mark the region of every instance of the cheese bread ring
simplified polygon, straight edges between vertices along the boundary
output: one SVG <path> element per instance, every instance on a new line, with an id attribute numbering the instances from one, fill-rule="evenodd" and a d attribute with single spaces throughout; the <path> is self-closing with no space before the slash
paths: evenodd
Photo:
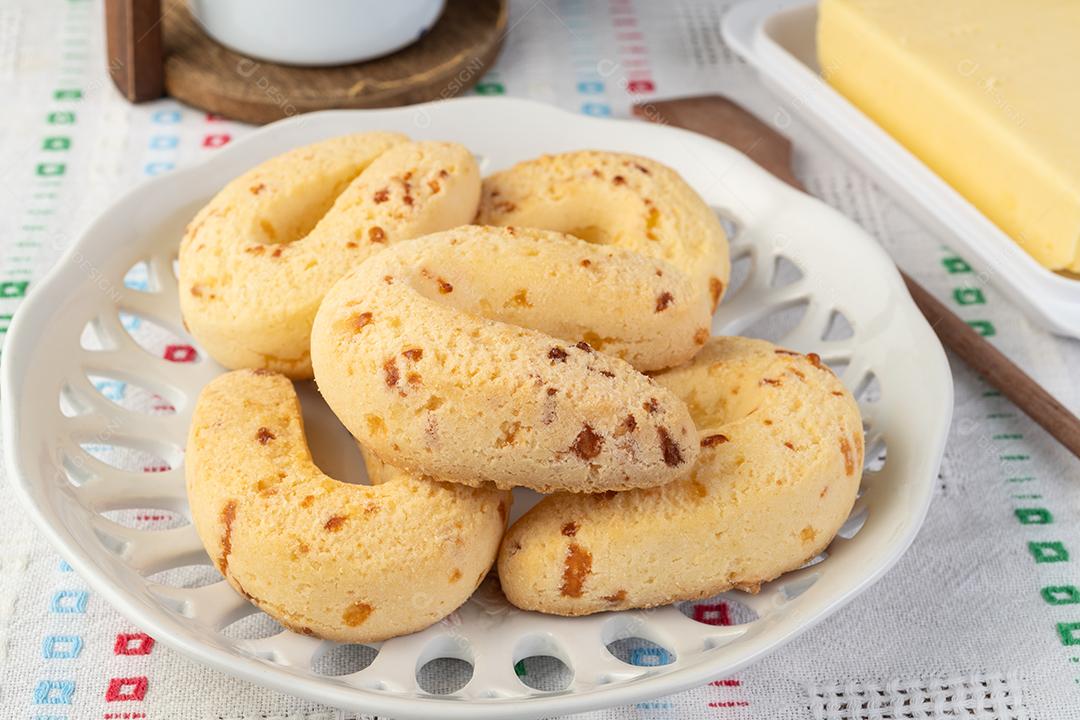
<path id="1" fill-rule="evenodd" d="M 340 137 L 295 150 L 269 160 L 229 183 L 202 209 L 188 227 L 179 254 L 180 307 L 188 329 L 213 358 L 228 368 L 267 368 L 298 379 L 311 378 L 309 342 L 311 324 L 324 293 L 340 276 L 392 242 L 470 222 L 476 211 L 480 188 L 479 172 L 471 154 L 459 144 L 409 141 L 404 136 L 390 133 L 365 133 Z"/>
<path id="2" fill-rule="evenodd" d="M 595 495 L 556 494 L 541 501 L 510 528 L 502 541 L 497 570 L 505 596 L 519 608 L 566 615 L 657 606 L 677 601 L 705 598 L 734 587 L 756 591 L 759 584 L 800 566 L 827 546 L 851 511 L 860 482 L 863 459 L 862 425 L 857 404 L 833 373 L 816 358 L 782 350 L 765 341 L 722 336 L 711 340 L 690 364 L 658 374 L 655 380 L 686 402 L 698 427 L 703 451 L 691 474 L 664 487 Z"/>
<path id="3" fill-rule="evenodd" d="M 314 464 L 307 445 L 299 404 L 290 380 L 265 370 L 240 370 L 220 376 L 203 388 L 194 410 L 186 457 L 187 488 L 194 524 L 214 563 L 234 588 L 289 629 L 343 642 L 372 642 L 419 630 L 448 615 L 467 599 L 491 567 L 506 520 L 510 493 L 419 479 L 386 467 L 380 471 L 381 483 L 375 486 L 344 484 L 325 475 Z"/>
<path id="4" fill-rule="evenodd" d="M 708 337 L 709 302 L 694 295 L 687 277 L 663 261 L 615 247 L 601 247 L 550 231 L 467 226 L 396 245 L 370 259 L 335 285 L 326 296 L 313 327 L 311 352 L 317 383 L 329 405 L 359 442 L 392 466 L 467 485 L 487 481 L 501 488 L 524 486 L 540 491 L 589 492 L 663 484 L 688 472 L 698 453 L 698 437 L 685 404 L 618 356 L 642 368 L 662 367 L 691 358 Z M 601 337 L 607 354 L 596 352 L 588 342 Z"/>
<path id="5" fill-rule="evenodd" d="M 698 292 L 709 294 L 714 311 L 730 278 L 730 262 L 726 234 L 715 213 L 675 171 L 649 158 L 603 151 L 579 151 L 528 160 L 485 179 L 477 222 L 483 224 L 537 227 L 564 232 L 595 243 L 615 245 L 668 261 L 692 277 Z"/>

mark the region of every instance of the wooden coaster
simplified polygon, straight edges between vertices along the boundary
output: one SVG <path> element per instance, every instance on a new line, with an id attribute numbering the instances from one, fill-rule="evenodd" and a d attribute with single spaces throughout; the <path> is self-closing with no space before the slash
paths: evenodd
<path id="1" fill-rule="evenodd" d="M 421 40 L 389 56 L 356 64 L 324 68 L 295 67 L 254 60 L 226 48 L 210 38 L 192 17 L 184 0 L 168 0 L 163 15 L 165 56 L 165 89 L 168 94 L 190 105 L 244 122 L 263 124 L 304 112 L 336 108 L 363 108 L 397 106 L 457 96 L 476 83 L 496 57 L 507 29 L 507 0 L 448 0 L 442 16 Z"/>

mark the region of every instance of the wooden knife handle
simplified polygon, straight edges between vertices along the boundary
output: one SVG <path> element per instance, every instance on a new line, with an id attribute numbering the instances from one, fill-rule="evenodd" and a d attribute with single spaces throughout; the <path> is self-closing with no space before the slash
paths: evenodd
<path id="1" fill-rule="evenodd" d="M 1080 458 L 1080 421 L 1064 406 L 1028 375 L 914 280 L 901 271 L 902 276 L 912 297 L 943 344 L 990 384 L 997 389 L 1076 456 Z"/>

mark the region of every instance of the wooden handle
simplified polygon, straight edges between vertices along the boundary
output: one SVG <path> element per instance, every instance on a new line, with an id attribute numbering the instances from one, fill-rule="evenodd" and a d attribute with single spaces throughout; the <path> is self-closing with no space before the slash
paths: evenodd
<path id="1" fill-rule="evenodd" d="M 1004 355 L 909 276 L 900 271 L 912 297 L 943 344 L 1060 442 L 1076 456 L 1080 458 L 1080 420 Z M 728 144 L 741 151 L 775 176 L 797 189 L 805 191 L 792 171 L 790 141 L 732 100 L 717 94 L 664 101 L 655 101 L 634 107 L 634 114 L 649 121 L 690 129 Z"/>
<path id="2" fill-rule="evenodd" d="M 161 0 L 105 0 L 108 70 L 114 84 L 129 101 L 140 102 L 156 99 L 163 95 L 164 75 L 164 62 L 161 20 Z"/>
<path id="3" fill-rule="evenodd" d="M 901 272 L 910 294 L 944 345 L 1042 427 L 1075 455 L 1080 458 L 1080 420 L 1028 375 L 909 276 Z"/>

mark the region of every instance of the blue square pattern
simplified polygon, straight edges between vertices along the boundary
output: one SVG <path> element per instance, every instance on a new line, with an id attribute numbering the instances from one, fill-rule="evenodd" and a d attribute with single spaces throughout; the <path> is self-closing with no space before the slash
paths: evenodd
<path id="1" fill-rule="evenodd" d="M 656 701 L 648 701 L 650 702 L 637 703 L 634 707 L 639 710 L 647 711 L 654 710 L 668 710 L 674 707 L 674 704 L 670 702 Z"/>
<path id="2" fill-rule="evenodd" d="M 123 280 L 125 287 L 142 291 L 149 291 L 149 277 L 148 270 L 145 264 L 139 264 L 131 268 L 125 275 Z"/>
<path id="3" fill-rule="evenodd" d="M 150 138 L 149 146 L 151 149 L 160 150 L 172 149 L 177 147 L 179 143 L 179 137 L 174 135 L 156 135 Z"/>
<path id="4" fill-rule="evenodd" d="M 70 705 L 75 688 L 74 681 L 42 680 L 37 685 L 34 692 L 34 703 L 40 705 Z"/>
<path id="5" fill-rule="evenodd" d="M 152 176 L 162 174 L 174 169 L 176 163 L 170 162 L 149 162 L 144 167 L 144 174 Z"/>
<path id="6" fill-rule="evenodd" d="M 672 659 L 668 651 L 661 647 L 640 647 L 631 649 L 629 660 L 631 664 L 638 666 L 644 666 L 649 667 L 666 665 L 671 663 Z"/>
<path id="7" fill-rule="evenodd" d="M 50 603 L 50 610 L 55 613 L 69 614 L 76 613 L 85 613 L 88 601 L 88 595 L 87 591 L 61 590 L 54 594 Z"/>
<path id="8" fill-rule="evenodd" d="M 129 332 L 137 331 L 141 326 L 141 316 L 121 312 L 120 315 L 121 325 Z"/>
<path id="9" fill-rule="evenodd" d="M 77 658 L 81 650 L 83 643 L 81 637 L 73 635 L 51 635 L 43 639 L 43 657 L 47 659 L 72 659 Z"/>
<path id="10" fill-rule="evenodd" d="M 182 116 L 179 110 L 161 110 L 154 113 L 151 117 L 152 122 L 159 124 L 176 124 L 182 122 Z"/>
<path id="11" fill-rule="evenodd" d="M 105 397 L 114 402 L 119 403 L 124 400 L 126 389 L 126 383 L 118 380 L 101 379 L 94 382 L 95 388 Z"/>

